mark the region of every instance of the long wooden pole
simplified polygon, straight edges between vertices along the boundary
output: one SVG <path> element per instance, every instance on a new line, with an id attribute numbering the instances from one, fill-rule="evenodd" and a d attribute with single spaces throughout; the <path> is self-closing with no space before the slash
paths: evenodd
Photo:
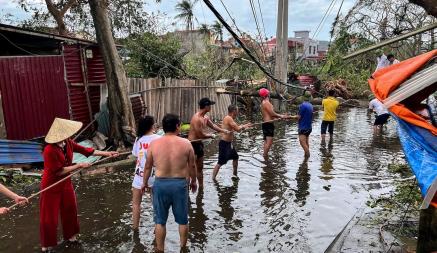
<path id="1" fill-rule="evenodd" d="M 437 28 L 437 22 L 430 25 L 423 27 L 411 32 L 405 34 L 394 38 L 392 39 L 386 40 L 364 49 L 356 51 L 356 52 L 350 54 L 343 57 L 341 58 L 344 60 L 360 55 L 369 51 L 371 51 L 382 47 L 393 43 L 416 35 L 433 29 Z"/>
<path id="2" fill-rule="evenodd" d="M 29 196 L 28 199 L 29 200 L 52 188 L 71 177 L 81 172 L 84 168 L 81 168 L 67 176 L 49 186 L 41 190 L 40 191 Z M 106 157 L 106 158 L 96 161 L 91 164 L 91 166 L 95 165 L 109 159 L 113 158 L 115 157 Z M 124 152 L 119 154 L 119 156 L 129 154 L 132 152 L 130 151 L 126 152 Z M 12 209 L 18 205 L 19 205 L 19 203 L 15 203 L 8 208 L 11 209 Z"/>

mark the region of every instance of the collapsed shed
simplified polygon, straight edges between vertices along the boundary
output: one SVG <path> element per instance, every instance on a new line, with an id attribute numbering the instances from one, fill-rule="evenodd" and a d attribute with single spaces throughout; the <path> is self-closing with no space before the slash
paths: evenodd
<path id="1" fill-rule="evenodd" d="M 95 114 L 99 112 L 101 107 L 106 101 L 106 77 L 102 57 L 97 43 L 92 41 L 25 29 L 7 25 L 0 24 L 0 139 L 22 140 L 38 138 L 44 136 L 48 130 L 55 117 L 65 118 L 83 122 L 85 126 L 91 122 Z M 142 110 L 138 110 L 135 116 L 141 116 Z"/>

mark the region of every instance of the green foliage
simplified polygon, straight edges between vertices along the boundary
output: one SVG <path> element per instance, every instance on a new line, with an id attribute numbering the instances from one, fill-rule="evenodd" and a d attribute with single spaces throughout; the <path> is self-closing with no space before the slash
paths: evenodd
<path id="1" fill-rule="evenodd" d="M 223 49 L 215 46 L 209 46 L 206 52 L 199 54 L 189 54 L 184 59 L 184 67 L 187 73 L 192 76 L 195 76 L 200 79 L 210 80 L 223 79 L 232 79 L 236 78 L 243 79 L 259 79 L 264 77 L 264 75 L 256 65 L 245 61 L 235 60 L 230 55 L 230 54 Z M 248 58 L 244 53 L 239 58 Z M 234 62 L 231 66 L 232 60 Z"/>
<path id="2" fill-rule="evenodd" d="M 166 77 L 178 77 L 185 74 L 180 70 L 181 68 L 183 55 L 179 53 L 181 46 L 179 40 L 170 35 L 160 36 L 150 33 L 144 33 L 143 35 L 137 36 L 132 36 L 126 39 L 126 45 L 129 52 L 129 58 L 125 64 L 126 70 L 129 77 L 155 77 L 159 76 Z"/>

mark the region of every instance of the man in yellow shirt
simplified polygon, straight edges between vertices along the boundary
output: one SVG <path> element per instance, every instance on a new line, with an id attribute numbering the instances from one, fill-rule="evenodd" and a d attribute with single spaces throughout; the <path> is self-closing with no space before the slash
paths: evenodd
<path id="1" fill-rule="evenodd" d="M 334 126 L 334 122 L 336 119 L 336 111 L 339 105 L 339 103 L 334 97 L 335 91 L 333 90 L 329 90 L 328 93 L 328 97 L 322 100 L 322 104 L 324 109 L 324 113 L 322 122 L 321 127 L 321 134 L 322 142 L 326 141 L 325 140 L 326 132 L 327 128 L 330 135 L 331 140 L 332 139 Z"/>

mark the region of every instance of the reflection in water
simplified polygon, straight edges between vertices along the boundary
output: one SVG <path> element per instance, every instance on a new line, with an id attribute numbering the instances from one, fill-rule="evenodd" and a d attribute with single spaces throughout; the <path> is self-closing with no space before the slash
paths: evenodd
<path id="1" fill-rule="evenodd" d="M 220 216 L 224 218 L 224 227 L 230 236 L 230 240 L 237 242 L 242 237 L 242 232 L 238 229 L 242 228 L 242 221 L 239 219 L 234 219 L 235 211 L 234 207 L 232 206 L 232 202 L 236 199 L 236 195 L 238 191 L 238 184 L 239 180 L 233 179 L 233 186 L 222 186 L 216 181 L 214 182 L 218 195 L 218 204 L 221 209 L 218 213 Z"/>
<path id="2" fill-rule="evenodd" d="M 131 252 L 132 253 L 134 253 L 147 252 L 147 248 L 141 241 L 140 237 L 140 233 L 138 231 L 134 231 L 132 236 L 133 238 L 133 248 Z"/>
<path id="3" fill-rule="evenodd" d="M 286 163 L 284 159 L 284 155 L 286 150 L 286 146 L 275 143 L 271 150 L 270 159 L 266 161 L 263 170 L 259 185 L 259 188 L 261 192 L 261 205 L 264 209 L 264 212 L 269 229 L 266 233 L 270 234 L 267 246 L 269 251 L 278 252 L 286 251 L 286 247 L 290 242 L 286 243 L 281 237 L 286 237 L 290 228 L 290 222 L 288 218 L 290 215 L 290 211 L 294 211 L 293 208 L 287 208 L 291 197 L 290 190 L 290 185 L 286 176 L 287 170 Z"/>
<path id="4" fill-rule="evenodd" d="M 320 170 L 323 174 L 323 176 L 321 176 L 322 179 L 327 180 L 333 179 L 333 176 L 331 175 L 330 174 L 333 169 L 333 167 L 334 157 L 332 153 L 333 145 L 333 138 L 330 138 L 327 147 L 326 146 L 326 142 L 321 141 L 321 148 L 320 146 L 321 156 L 321 163 L 320 161 L 321 166 Z"/>
<path id="5" fill-rule="evenodd" d="M 199 189 L 196 198 L 195 207 L 192 202 L 189 214 L 189 240 L 192 245 L 199 245 L 202 249 L 207 242 L 206 227 L 206 222 L 208 219 L 205 212 L 203 199 L 204 197 L 204 189 Z"/>
<path id="6" fill-rule="evenodd" d="M 308 157 L 305 157 L 301 164 L 300 165 L 298 170 L 296 174 L 297 189 L 295 193 L 296 197 L 295 202 L 300 204 L 301 207 L 305 205 L 307 196 L 310 194 L 309 189 L 309 185 L 310 177 L 311 177 L 308 171 Z"/>

